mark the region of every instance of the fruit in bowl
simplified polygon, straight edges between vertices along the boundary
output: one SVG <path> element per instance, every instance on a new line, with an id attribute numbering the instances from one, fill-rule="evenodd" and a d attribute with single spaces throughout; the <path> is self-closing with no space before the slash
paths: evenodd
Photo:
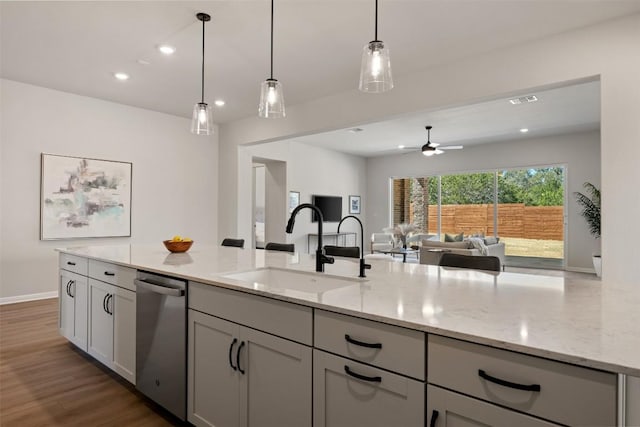
<path id="1" fill-rule="evenodd" d="M 169 251 L 173 253 L 177 253 L 186 252 L 190 248 L 193 243 L 193 240 L 187 237 L 182 237 L 176 234 L 172 239 L 168 240 L 164 240 L 163 242 L 165 246 Z"/>

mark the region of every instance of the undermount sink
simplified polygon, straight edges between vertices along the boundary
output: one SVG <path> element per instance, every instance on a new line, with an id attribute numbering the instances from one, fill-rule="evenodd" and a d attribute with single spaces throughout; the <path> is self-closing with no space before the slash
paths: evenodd
<path id="1" fill-rule="evenodd" d="M 242 272 L 225 275 L 222 277 L 264 286 L 264 290 L 290 290 L 316 294 L 325 292 L 331 290 L 360 284 L 364 280 L 356 278 L 348 278 L 321 273 L 292 270 L 268 267 Z"/>

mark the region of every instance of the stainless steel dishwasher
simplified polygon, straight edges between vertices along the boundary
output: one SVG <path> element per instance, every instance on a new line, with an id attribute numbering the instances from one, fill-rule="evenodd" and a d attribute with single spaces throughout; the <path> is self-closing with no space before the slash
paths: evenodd
<path id="1" fill-rule="evenodd" d="M 138 271 L 136 281 L 136 388 L 142 393 L 182 420 L 186 420 L 186 349 L 187 285 L 186 281 Z"/>

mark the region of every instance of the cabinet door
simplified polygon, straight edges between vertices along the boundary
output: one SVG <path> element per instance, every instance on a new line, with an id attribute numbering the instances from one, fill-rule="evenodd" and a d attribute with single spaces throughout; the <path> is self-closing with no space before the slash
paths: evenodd
<path id="1" fill-rule="evenodd" d="M 235 369 L 236 363 L 236 353 L 239 347 L 239 333 L 240 327 L 236 324 L 192 310 L 188 310 L 188 388 L 187 392 L 188 406 L 188 421 L 197 426 L 238 427 L 240 410 L 239 405 L 239 372 Z"/>
<path id="2" fill-rule="evenodd" d="M 93 279 L 89 279 L 89 298 L 88 349 L 88 353 L 105 365 L 112 369 L 113 366 L 113 300 L 114 286 Z"/>
<path id="3" fill-rule="evenodd" d="M 551 427 L 559 425 L 538 419 L 500 407 L 469 397 L 434 386 L 428 384 L 427 391 L 427 402 L 428 426 L 433 427 L 473 427 L 504 426 L 533 427 Z"/>
<path id="4" fill-rule="evenodd" d="M 135 384 L 136 346 L 136 293 L 119 287 L 114 287 L 112 301 L 109 308 L 113 313 L 113 369 L 119 374 L 131 383 Z"/>
<path id="5" fill-rule="evenodd" d="M 314 427 L 350 427 L 354 426 L 381 427 L 395 426 L 400 427 L 423 427 L 425 422 L 424 413 L 425 391 L 425 383 L 379 369 L 314 349 L 313 353 L 314 423 Z"/>
<path id="6" fill-rule="evenodd" d="M 87 352 L 87 278 L 83 276 L 60 269 L 59 298 L 59 326 L 61 334 L 81 349 Z"/>
<path id="7" fill-rule="evenodd" d="M 239 372 L 241 369 L 240 418 L 240 426 L 245 427 L 274 426 L 283 427 L 303 427 L 312 425 L 312 351 L 310 347 L 245 327 L 241 328 L 241 344 L 239 362 Z"/>
<path id="8" fill-rule="evenodd" d="M 69 340 L 72 340 L 74 333 L 74 321 L 75 317 L 74 300 L 70 290 L 73 282 L 73 278 L 71 274 L 63 270 L 60 270 L 59 277 L 59 326 L 60 334 Z"/>

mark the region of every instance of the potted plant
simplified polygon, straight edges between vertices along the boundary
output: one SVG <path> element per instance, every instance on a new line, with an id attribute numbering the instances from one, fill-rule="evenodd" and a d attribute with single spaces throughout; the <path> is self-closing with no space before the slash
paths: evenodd
<path id="1" fill-rule="evenodd" d="M 600 238 L 601 232 L 601 197 L 600 190 L 592 184 L 586 181 L 583 185 L 587 194 L 579 192 L 574 192 L 574 196 L 582 209 L 581 214 L 588 224 L 590 232 L 596 239 Z M 596 273 L 598 277 L 601 277 L 601 254 L 593 254 L 593 262 Z"/>

